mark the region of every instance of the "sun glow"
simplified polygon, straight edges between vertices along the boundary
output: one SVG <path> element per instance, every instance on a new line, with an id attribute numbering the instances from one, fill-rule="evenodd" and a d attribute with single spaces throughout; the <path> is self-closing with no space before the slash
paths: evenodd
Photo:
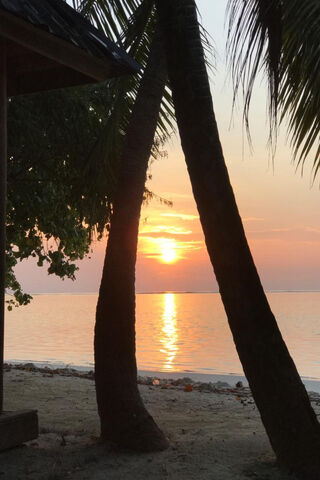
<path id="1" fill-rule="evenodd" d="M 197 251 L 203 249 L 203 240 L 198 238 L 198 233 L 194 234 L 192 222 L 198 218 L 194 215 L 183 213 L 163 213 L 153 212 L 152 218 L 145 219 L 140 225 L 139 238 L 139 253 L 145 258 L 154 260 L 164 265 L 172 266 L 184 259 L 190 259 L 192 255 Z M 188 221 L 188 225 L 184 224 Z"/>
<path id="2" fill-rule="evenodd" d="M 178 257 L 178 256 L 174 239 L 161 239 L 162 241 L 160 244 L 161 260 L 162 262 L 167 263 L 173 263 L 177 261 Z"/>

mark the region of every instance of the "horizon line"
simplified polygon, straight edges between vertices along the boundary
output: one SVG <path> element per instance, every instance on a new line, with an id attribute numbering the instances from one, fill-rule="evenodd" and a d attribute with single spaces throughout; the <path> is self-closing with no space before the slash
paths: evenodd
<path id="1" fill-rule="evenodd" d="M 192 290 L 160 290 L 158 291 L 150 291 L 152 292 L 144 291 L 140 291 L 136 292 L 136 295 L 166 294 L 170 293 L 175 294 L 220 294 L 219 290 L 198 290 L 200 291 Z M 264 293 L 319 293 L 320 289 L 266 289 Z M 30 292 L 29 295 L 98 295 L 99 293 L 97 290 L 92 292 Z M 14 294 L 6 292 L 6 295 L 12 296 Z"/>

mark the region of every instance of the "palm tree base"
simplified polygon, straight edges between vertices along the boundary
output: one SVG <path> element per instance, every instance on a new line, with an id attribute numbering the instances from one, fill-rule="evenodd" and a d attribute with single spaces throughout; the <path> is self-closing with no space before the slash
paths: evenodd
<path id="1" fill-rule="evenodd" d="M 297 479 L 306 480 L 320 480 L 320 466 L 319 449 L 313 449 L 313 455 L 308 456 L 304 463 L 297 464 L 293 464 L 289 470 L 287 467 L 287 473 L 294 474 Z M 288 465 L 288 460 L 286 463 L 280 462 L 283 466 Z"/>
<path id="2" fill-rule="evenodd" d="M 110 443 L 118 449 L 123 449 L 141 453 L 146 452 L 151 452 L 162 451 L 168 448 L 169 444 L 168 440 L 156 424 L 152 417 L 145 408 L 141 408 L 133 414 L 117 416 L 116 420 L 109 418 L 101 418 L 101 441 Z"/>
<path id="3" fill-rule="evenodd" d="M 294 478 L 296 478 L 300 480 L 319 480 L 320 478 L 320 464 L 310 464 L 298 469 L 293 469 L 288 471 L 290 472 L 287 473 L 294 474 Z"/>

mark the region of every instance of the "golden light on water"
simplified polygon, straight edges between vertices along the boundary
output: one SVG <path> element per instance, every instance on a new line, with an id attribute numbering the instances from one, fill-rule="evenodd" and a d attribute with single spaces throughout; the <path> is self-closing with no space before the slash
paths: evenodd
<path id="1" fill-rule="evenodd" d="M 177 322 L 176 313 L 175 294 L 171 293 L 167 293 L 163 295 L 164 301 L 162 319 L 162 336 L 160 340 L 163 347 L 160 351 L 165 355 L 165 362 L 162 367 L 163 371 L 169 371 L 174 369 L 173 365 L 178 349 L 178 344 L 177 346 L 178 339 Z"/>

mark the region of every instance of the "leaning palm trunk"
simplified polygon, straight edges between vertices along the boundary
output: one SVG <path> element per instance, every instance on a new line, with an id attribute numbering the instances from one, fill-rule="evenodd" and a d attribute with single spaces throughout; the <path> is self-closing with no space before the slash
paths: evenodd
<path id="1" fill-rule="evenodd" d="M 167 78 L 165 56 L 160 35 L 155 34 L 147 65 L 137 97 L 126 135 L 118 184 L 117 194 L 115 200 L 96 314 L 95 339 L 95 372 L 97 401 L 101 424 L 101 439 L 110 441 L 121 447 L 141 451 L 162 450 L 168 446 L 168 442 L 144 407 L 137 386 L 137 371 L 135 353 L 135 269 L 139 221 L 144 192 L 147 168 L 156 129 L 160 106 Z"/>
<path id="2" fill-rule="evenodd" d="M 250 252 L 229 179 L 220 142 L 212 103 L 199 30 L 194 0 L 156 0 L 161 25 L 165 36 L 169 76 L 181 140 L 209 255 L 214 269 L 237 350 L 268 436 L 278 459 L 283 465 L 306 474 L 306 478 L 320 479 L 320 427 L 293 361 L 290 356 L 269 306 Z"/>

